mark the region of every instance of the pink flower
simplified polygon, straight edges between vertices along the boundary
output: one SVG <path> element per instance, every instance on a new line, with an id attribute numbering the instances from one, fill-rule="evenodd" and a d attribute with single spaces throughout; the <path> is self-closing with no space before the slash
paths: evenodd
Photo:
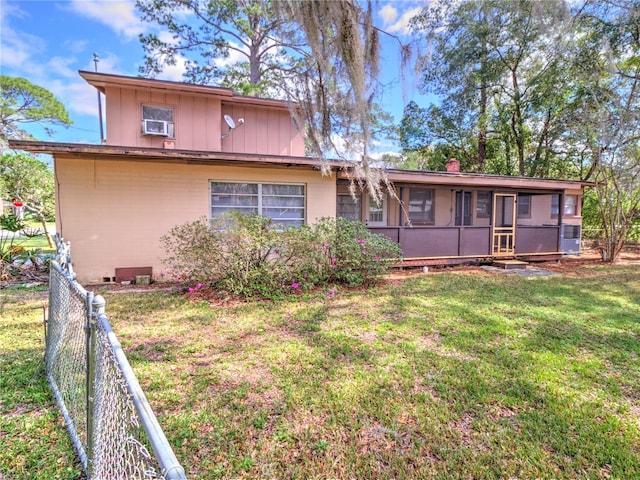
<path id="1" fill-rule="evenodd" d="M 367 252 L 364 248 L 362 251 L 362 254 L 366 254 Z"/>
<path id="2" fill-rule="evenodd" d="M 306 274 L 307 273 L 303 274 L 303 278 L 305 278 L 305 279 L 309 276 Z"/>
<path id="3" fill-rule="evenodd" d="M 299 288 L 299 283 L 295 282 L 294 281 L 291 285 L 291 288 L 295 289 Z"/>
<path id="4" fill-rule="evenodd" d="M 332 264 L 335 264 L 337 260 L 336 258 L 332 258 L 331 261 Z"/>
<path id="5" fill-rule="evenodd" d="M 331 268 L 334 269 L 337 267 L 335 265 L 331 265 Z"/>
<path id="6" fill-rule="evenodd" d="M 198 290 L 202 288 L 203 285 L 200 283 L 198 283 L 195 288 Z"/>
<path id="7" fill-rule="evenodd" d="M 194 293 L 195 290 L 191 287 L 189 287 L 189 293 Z"/>
<path id="8" fill-rule="evenodd" d="M 328 243 L 324 243 L 323 246 L 326 250 L 329 246 L 329 245 Z"/>
<path id="9" fill-rule="evenodd" d="M 379 261 L 380 257 L 378 256 L 376 256 L 375 259 L 375 261 Z"/>

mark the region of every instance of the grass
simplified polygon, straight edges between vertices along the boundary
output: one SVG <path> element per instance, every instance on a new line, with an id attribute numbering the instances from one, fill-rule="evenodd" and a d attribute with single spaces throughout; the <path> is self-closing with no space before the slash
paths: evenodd
<path id="1" fill-rule="evenodd" d="M 0 291 L 0 446 L 0 477 L 7 480 L 20 479 L 66 479 L 79 478 L 80 473 L 66 428 L 48 388 L 43 360 L 44 350 L 43 312 L 47 304 L 47 291 L 40 289 L 11 288 Z"/>
<path id="2" fill-rule="evenodd" d="M 339 292 L 334 298 L 307 295 L 280 302 L 213 306 L 196 295 L 184 297 L 162 291 L 140 294 L 104 293 L 112 322 L 161 424 L 190 478 L 621 478 L 640 478 L 640 272 L 636 265 L 608 267 L 582 267 L 579 277 L 525 278 L 468 271 L 418 275 L 364 292 Z M 48 459 L 67 458 L 51 478 L 72 478 L 64 470 L 75 463 L 43 438 L 25 453 L 30 434 L 18 434 L 23 418 L 5 420 L 8 400 L 17 396 L 28 411 L 54 408 L 48 398 L 34 406 L 31 390 L 42 383 L 37 374 L 41 336 L 36 320 L 21 320 L 29 302 L 4 306 L 19 327 L 29 344 L 6 352 L 5 327 L 1 329 L 3 371 L 28 372 L 21 382 L 2 385 L 3 412 L 0 433 L 10 452 L 0 454 L 0 472 L 13 472 L 12 464 L 27 464 L 32 468 L 14 478 L 50 478 L 34 464 L 40 453 Z M 57 430 L 56 448 L 69 447 L 63 430 Z M 23 366 L 3 366 L 13 357 L 23 358 Z M 47 427 L 62 428 L 59 420 L 50 418 Z"/>
<path id="3" fill-rule="evenodd" d="M 14 241 L 13 246 L 20 246 L 29 251 L 33 250 L 40 249 L 45 253 L 55 253 L 55 248 L 51 248 L 48 243 L 45 233 L 31 237 L 22 236 Z M 42 226 L 40 222 L 33 220 L 26 220 L 27 230 L 33 231 L 37 230 L 42 231 Z M 55 223 L 48 224 L 48 228 L 53 229 L 55 228 Z"/>

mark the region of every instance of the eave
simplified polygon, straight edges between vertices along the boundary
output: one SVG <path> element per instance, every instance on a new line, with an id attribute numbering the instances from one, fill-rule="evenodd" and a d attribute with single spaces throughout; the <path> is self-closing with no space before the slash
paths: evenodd
<path id="1" fill-rule="evenodd" d="M 104 94 L 107 86 L 121 88 L 145 88 L 177 94 L 196 95 L 203 95 L 220 98 L 223 103 L 244 104 L 248 105 L 284 109 L 289 109 L 292 103 L 287 101 L 257 97 L 237 95 L 232 89 L 179 82 L 118 75 L 79 70 L 79 75 L 88 83 Z"/>
<path id="2" fill-rule="evenodd" d="M 586 186 L 593 186 L 591 182 L 568 180 L 549 179 L 529 177 L 466 173 L 460 172 L 443 172 L 388 169 L 386 173 L 388 180 L 395 184 L 423 184 L 459 187 L 467 187 L 530 190 L 561 190 L 582 189 Z M 350 178 L 347 172 L 341 174 L 341 178 Z"/>
<path id="3" fill-rule="evenodd" d="M 122 146 L 68 143 L 34 141 L 26 140 L 9 140 L 10 148 L 26 151 L 37 154 L 50 154 L 56 156 L 75 157 L 79 158 L 96 157 L 113 160 L 192 164 L 209 164 L 232 163 L 236 165 L 278 165 L 286 167 L 297 166 L 313 167 L 317 169 L 328 165 L 333 170 L 344 166 L 343 162 L 304 157 L 238 153 L 149 148 Z"/>

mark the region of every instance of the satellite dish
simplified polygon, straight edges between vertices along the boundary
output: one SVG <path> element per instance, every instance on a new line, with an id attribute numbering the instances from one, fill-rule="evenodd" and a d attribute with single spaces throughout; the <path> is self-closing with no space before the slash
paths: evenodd
<path id="1" fill-rule="evenodd" d="M 224 117 L 223 117 L 225 121 L 231 130 L 235 129 L 236 127 L 236 125 L 234 121 L 230 115 L 224 115 Z"/>

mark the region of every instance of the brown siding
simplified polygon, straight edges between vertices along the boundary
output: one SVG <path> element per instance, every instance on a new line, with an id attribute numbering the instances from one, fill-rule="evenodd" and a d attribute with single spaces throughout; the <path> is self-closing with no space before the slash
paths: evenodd
<path id="1" fill-rule="evenodd" d="M 168 93 L 150 89 L 119 88 L 108 86 L 106 90 L 106 105 L 108 134 L 106 144 L 111 145 L 120 145 L 150 148 L 163 148 L 165 137 L 150 135 L 143 135 L 141 130 L 142 116 L 142 105 L 152 105 L 173 108 L 175 149 L 198 150 L 271 155 L 304 156 L 304 140 L 301 132 L 294 126 L 289 110 L 263 106 L 255 106 L 246 103 L 234 104 L 229 101 L 222 106 L 221 99 L 211 96 Z M 223 120 L 223 114 L 230 115 L 238 126 L 227 138 L 221 138 L 228 130 L 227 125 Z M 240 117 L 246 120 L 242 126 L 238 122 Z"/>

